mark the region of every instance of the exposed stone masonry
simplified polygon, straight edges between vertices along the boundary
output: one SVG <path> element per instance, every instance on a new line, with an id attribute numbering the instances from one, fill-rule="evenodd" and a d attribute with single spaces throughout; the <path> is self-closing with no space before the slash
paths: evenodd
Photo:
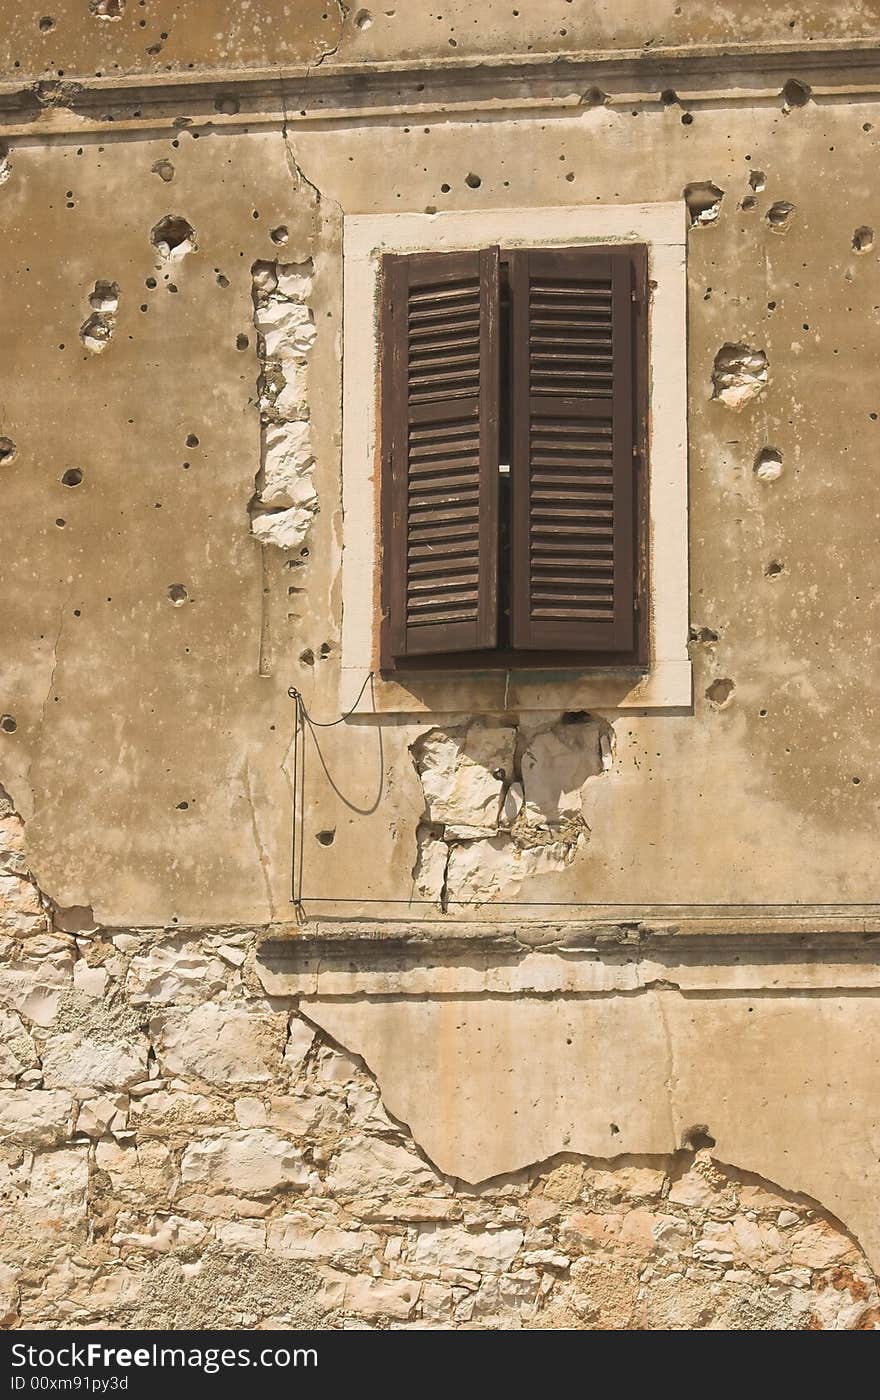
<path id="1" fill-rule="evenodd" d="M 413 872 L 415 897 L 438 902 L 444 910 L 451 903 L 478 903 L 515 894 L 529 877 L 565 869 L 590 837 L 584 811 L 586 786 L 610 768 L 613 756 L 613 728 L 583 713 L 573 713 L 552 724 L 492 726 L 478 721 L 465 726 L 430 729 L 410 746 L 425 798 L 425 815 L 417 830 L 418 856 Z"/>
<path id="2" fill-rule="evenodd" d="M 712 1159 L 710 1145 L 664 1157 L 597 1160 L 565 1155 L 489 1183 L 470 1185 L 441 1176 L 386 1108 L 365 1063 L 316 1032 L 297 1008 L 263 993 L 253 968 L 259 934 L 232 929 L 188 934 L 156 930 L 102 930 L 58 910 L 39 892 L 24 861 L 22 824 L 4 797 L 0 813 L 0 1164 L 3 1226 L 0 1265 L 0 1316 L 5 1327 L 170 1327 L 874 1328 L 880 1319 L 877 1285 L 857 1244 L 819 1206 Z M 484 810 L 494 818 L 500 796 L 484 791 Z M 436 812 L 448 815 L 441 792 L 431 793 Z M 494 731 L 509 755 L 513 739 Z M 82 926 L 73 935 L 58 922 Z"/>
<path id="3" fill-rule="evenodd" d="M 311 288 L 313 264 L 310 259 L 302 263 L 256 262 L 252 268 L 254 312 L 261 369 L 258 384 L 261 431 L 261 464 L 256 479 L 256 491 L 250 506 L 252 533 L 262 542 L 290 550 L 302 544 L 318 507 L 307 397 L 307 357 L 316 337 L 315 319 L 307 303 Z"/>

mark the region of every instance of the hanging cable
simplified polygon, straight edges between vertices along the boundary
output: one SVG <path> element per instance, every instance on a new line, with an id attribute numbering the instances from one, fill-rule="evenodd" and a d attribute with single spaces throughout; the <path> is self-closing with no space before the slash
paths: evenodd
<path id="1" fill-rule="evenodd" d="M 355 712 L 375 672 L 369 671 L 351 708 L 332 721 L 317 721 L 312 718 L 306 708 L 300 691 L 291 685 L 288 690 L 289 697 L 294 701 L 295 709 L 292 762 L 292 789 L 293 793 L 291 871 L 291 901 L 297 922 L 304 922 L 306 917 L 302 899 L 304 854 L 305 804 L 306 729 L 334 727 L 350 718 Z"/>

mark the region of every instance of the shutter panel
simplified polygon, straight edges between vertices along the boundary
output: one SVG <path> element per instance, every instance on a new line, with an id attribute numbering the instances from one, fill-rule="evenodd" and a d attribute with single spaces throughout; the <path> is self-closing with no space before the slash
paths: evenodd
<path id="1" fill-rule="evenodd" d="M 634 474 L 635 418 L 633 259 L 645 250 L 563 249 L 511 253 L 513 400 L 512 465 L 513 521 L 512 544 L 512 639 L 517 649 L 628 651 L 635 643 L 634 595 L 635 505 Z"/>
<path id="2" fill-rule="evenodd" d="M 395 658 L 494 648 L 497 635 L 498 487 L 498 319 L 499 251 L 495 248 L 476 252 L 385 257 L 383 266 L 384 324 L 383 345 L 383 574 L 391 653 Z"/>

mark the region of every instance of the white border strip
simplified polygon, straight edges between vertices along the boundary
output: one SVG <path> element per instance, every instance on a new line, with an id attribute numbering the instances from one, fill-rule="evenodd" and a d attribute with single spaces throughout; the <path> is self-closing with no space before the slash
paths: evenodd
<path id="1" fill-rule="evenodd" d="M 378 281 L 380 256 L 387 252 L 445 251 L 497 244 L 507 247 L 636 242 L 647 244 L 652 292 L 649 365 L 650 406 L 649 427 L 650 667 L 643 673 L 608 670 L 538 672 L 518 671 L 505 678 L 499 705 L 499 677 L 475 671 L 432 681 L 426 676 L 375 681 L 373 692 L 376 710 L 399 714 L 457 710 L 469 712 L 565 708 L 662 709 L 685 707 L 691 704 L 691 669 L 688 653 L 688 552 L 686 314 L 686 207 L 683 200 L 646 205 L 457 211 L 431 215 L 411 213 L 345 216 L 343 243 L 344 280 L 343 331 L 343 501 L 341 710 L 350 707 L 375 659 L 376 621 L 378 616 L 377 543 L 376 387 L 378 380 Z M 450 680 L 459 703 L 449 704 Z"/>

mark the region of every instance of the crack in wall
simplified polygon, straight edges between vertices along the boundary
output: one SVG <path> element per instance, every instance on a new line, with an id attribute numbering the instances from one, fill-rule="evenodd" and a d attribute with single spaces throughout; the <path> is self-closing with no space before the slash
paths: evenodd
<path id="1" fill-rule="evenodd" d="M 249 762 L 246 758 L 243 769 L 244 789 L 248 802 L 252 834 L 266 890 L 266 895 L 271 921 L 275 916 L 275 906 L 272 888 L 269 858 L 264 844 L 260 835 L 250 777 Z"/>

